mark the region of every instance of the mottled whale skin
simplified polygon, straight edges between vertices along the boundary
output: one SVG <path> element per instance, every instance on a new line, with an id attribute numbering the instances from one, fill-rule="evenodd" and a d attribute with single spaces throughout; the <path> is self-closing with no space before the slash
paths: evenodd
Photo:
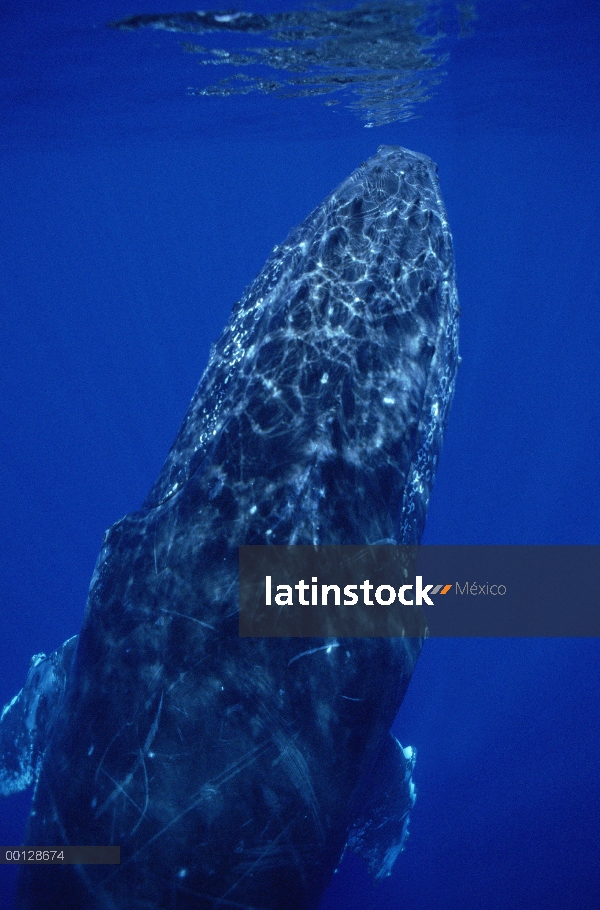
<path id="1" fill-rule="evenodd" d="M 432 161 L 400 147 L 381 147 L 288 236 L 238 302 L 217 344 L 157 483 L 141 508 L 106 531 L 74 656 L 53 656 L 5 712 L 12 739 L 19 715 L 27 720 L 29 740 L 20 760 L 23 777 L 29 748 L 39 772 L 27 835 L 28 844 L 120 844 L 121 866 L 27 867 L 20 876 L 18 907 L 24 910 L 189 910 L 238 907 L 266 910 L 315 910 L 347 845 L 363 855 L 376 878 L 388 873 L 403 843 L 414 794 L 411 778 L 413 756 L 388 734 L 408 685 L 426 630 L 418 616 L 412 637 L 352 639 L 243 639 L 238 636 L 237 585 L 239 544 L 310 544 L 417 543 L 421 536 L 457 371 L 458 310 L 451 237 Z M 54 695 L 52 725 L 47 711 L 36 735 L 34 689 L 40 678 Z M 18 761 L 10 785 L 18 790 Z"/>

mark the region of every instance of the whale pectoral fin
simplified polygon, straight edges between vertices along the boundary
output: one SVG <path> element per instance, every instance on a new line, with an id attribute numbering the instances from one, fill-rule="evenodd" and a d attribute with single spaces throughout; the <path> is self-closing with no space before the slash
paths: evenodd
<path id="1" fill-rule="evenodd" d="M 404 749 L 395 737 L 390 733 L 365 784 L 365 795 L 359 815 L 350 830 L 346 847 L 364 859 L 374 880 L 379 881 L 391 874 L 395 861 L 404 847 L 408 834 L 409 814 L 416 800 L 416 792 L 412 777 L 417 752 L 410 747 Z"/>
<path id="2" fill-rule="evenodd" d="M 5 796 L 25 790 L 37 780 L 41 760 L 52 731 L 62 700 L 78 637 L 74 635 L 58 649 L 49 655 L 39 654 L 32 658 L 26 682 L 23 688 L 3 709 L 0 715 L 0 794 Z"/>

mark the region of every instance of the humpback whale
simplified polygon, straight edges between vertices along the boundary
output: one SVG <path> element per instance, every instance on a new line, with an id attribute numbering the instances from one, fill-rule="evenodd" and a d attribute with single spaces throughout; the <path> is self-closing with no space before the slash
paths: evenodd
<path id="1" fill-rule="evenodd" d="M 180 910 L 224 908 L 315 910 L 346 848 L 362 855 L 375 879 L 387 876 L 403 846 L 414 798 L 412 749 L 403 749 L 389 731 L 405 693 L 427 630 L 421 617 L 410 636 L 341 639 L 243 638 L 238 634 L 238 546 L 252 544 L 414 544 L 420 541 L 454 387 L 458 361 L 458 307 L 451 236 L 433 161 L 401 147 L 383 146 L 290 233 L 237 303 L 210 359 L 160 476 L 140 509 L 107 530 L 91 582 L 81 632 L 51 656 L 35 656 L 24 688 L 3 711 L 0 726 L 0 791 L 7 794 L 36 783 L 25 842 L 34 845 L 120 845 L 120 865 L 23 866 L 18 883 L 20 910 Z"/>

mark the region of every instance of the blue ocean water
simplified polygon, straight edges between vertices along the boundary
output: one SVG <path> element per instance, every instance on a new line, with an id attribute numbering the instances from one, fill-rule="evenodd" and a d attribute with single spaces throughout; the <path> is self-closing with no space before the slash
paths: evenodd
<path id="1" fill-rule="evenodd" d="M 3 113 L 0 125 L 1 237 L 1 394 L 0 705 L 22 686 L 32 653 L 52 650 L 79 629 L 88 585 L 105 528 L 139 505 L 155 479 L 231 306 L 254 277 L 275 244 L 381 143 L 393 143 L 426 153 L 436 161 L 454 238 L 461 306 L 461 370 L 425 535 L 427 543 L 600 543 L 599 260 L 600 9 L 591 2 L 485 0 L 462 31 L 454 5 L 439 7 L 447 35 L 438 48 L 449 56 L 430 100 L 416 105 L 414 119 L 369 129 L 345 106 L 325 107 L 319 97 L 284 99 L 268 95 L 205 97 L 186 92 L 200 81 L 197 59 L 182 52 L 180 34 L 109 31 L 105 23 L 138 12 L 170 12 L 155 0 L 138 7 L 122 2 L 8 3 L 4 5 Z M 344 858 L 322 909 L 519 910 L 526 908 L 597 910 L 600 900 L 600 644 L 594 639 L 427 641 L 394 730 L 401 741 L 417 748 L 417 797 L 407 849 L 387 882 L 374 888 L 359 860 Z M 22 840 L 30 793 L 0 803 L 0 845 Z M 11 908 L 15 870 L 1 867 L 0 908 Z M 295 3 L 257 0 L 253 12 L 294 9 Z"/>

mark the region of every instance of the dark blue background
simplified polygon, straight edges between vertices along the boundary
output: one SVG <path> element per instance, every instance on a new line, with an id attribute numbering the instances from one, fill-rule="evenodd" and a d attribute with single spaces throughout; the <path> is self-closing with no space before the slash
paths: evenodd
<path id="1" fill-rule="evenodd" d="M 168 11 L 159 2 L 15 3 L 4 4 L 0 180 L 1 316 L 0 705 L 9 700 L 23 683 L 32 653 L 53 650 L 80 627 L 89 581 L 105 528 L 140 504 L 157 474 L 231 306 L 279 240 L 381 143 L 398 143 L 436 159 L 455 241 L 462 318 L 461 347 L 463 362 L 425 536 L 428 543 L 599 543 L 600 477 L 599 160 L 600 108 L 599 7 L 591 2 L 480 2 L 472 35 L 446 41 L 450 56 L 441 85 L 412 121 L 369 130 L 345 110 L 322 107 L 318 100 L 285 101 L 257 96 L 225 99 L 188 97 L 185 90 L 205 78 L 193 56 L 182 54 L 177 34 L 109 32 L 104 22 L 137 12 Z M 358 859 L 345 858 L 323 908 L 453 910 L 544 908 L 598 910 L 600 903 L 600 644 L 596 641 L 560 640 L 428 641 L 396 725 L 396 734 L 419 751 L 415 774 L 419 793 L 407 849 L 390 880 L 374 889 Z M 0 844 L 18 843 L 23 834 L 30 793 L 0 803 Z M 11 908 L 14 870 L 0 868 L 0 907 Z M 271 11 L 275 5 L 259 0 L 247 8 Z"/>

